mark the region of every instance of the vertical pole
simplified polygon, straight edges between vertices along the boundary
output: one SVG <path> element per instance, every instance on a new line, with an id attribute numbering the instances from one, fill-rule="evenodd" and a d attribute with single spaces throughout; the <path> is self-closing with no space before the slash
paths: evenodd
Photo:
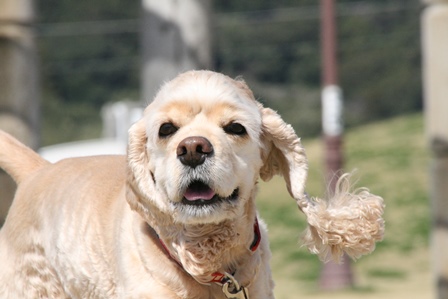
<path id="1" fill-rule="evenodd" d="M 33 0 L 0 0 L 0 129 L 7 131 L 31 147 L 38 147 L 39 117 L 39 99 L 38 84 L 37 57 L 33 30 L 34 14 Z M 15 184 L 5 173 L 0 171 L 0 227 L 4 220 L 15 190 Z"/>
<path id="2" fill-rule="evenodd" d="M 152 100 L 160 85 L 184 71 L 194 69 L 207 69 L 211 67 L 211 55 L 210 20 L 211 0 L 184 0 L 180 1 L 174 0 L 142 0 L 143 8 L 142 36 L 143 60 L 142 85 L 142 97 L 145 102 Z"/>
<path id="3" fill-rule="evenodd" d="M 323 70 L 322 77 L 324 86 L 331 85 L 337 85 L 338 81 L 338 74 L 336 52 L 336 29 L 335 6 L 335 0 L 321 0 L 320 7 L 321 30 L 322 56 Z"/>
<path id="4" fill-rule="evenodd" d="M 342 136 L 343 132 L 342 115 L 343 106 L 342 91 L 338 84 L 336 32 L 335 0 L 321 0 L 321 45 L 323 70 L 322 77 L 323 84 L 322 99 L 322 122 L 324 138 L 325 150 L 326 183 L 329 188 L 329 192 L 334 192 L 339 173 L 343 166 L 343 159 L 342 146 L 343 140 Z M 319 287 L 325 290 L 332 290 L 350 287 L 353 285 L 353 277 L 349 258 L 344 254 L 341 264 L 337 264 L 331 261 L 323 265 L 320 276 Z"/>
<path id="5" fill-rule="evenodd" d="M 432 156 L 430 172 L 432 228 L 431 241 L 431 246 L 433 261 L 433 267 L 436 292 L 438 299 L 448 299 L 448 179 L 448 76 L 448 0 L 427 0 L 429 5 L 424 11 L 422 17 L 422 29 L 423 71 L 426 133 Z"/>

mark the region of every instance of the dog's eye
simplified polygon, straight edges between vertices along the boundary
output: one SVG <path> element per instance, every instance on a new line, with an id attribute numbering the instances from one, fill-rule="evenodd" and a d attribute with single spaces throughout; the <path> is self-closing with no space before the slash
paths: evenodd
<path id="1" fill-rule="evenodd" d="M 244 126 L 238 123 L 231 123 L 223 127 L 224 131 L 228 134 L 237 135 L 246 135 L 247 133 L 247 132 Z"/>
<path id="2" fill-rule="evenodd" d="M 178 129 L 178 128 L 171 123 L 165 123 L 161 125 L 159 129 L 159 137 L 167 137 L 175 133 Z"/>

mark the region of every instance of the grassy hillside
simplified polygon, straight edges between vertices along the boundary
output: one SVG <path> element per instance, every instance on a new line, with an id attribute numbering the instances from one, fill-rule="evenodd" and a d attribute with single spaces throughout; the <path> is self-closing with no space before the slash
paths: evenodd
<path id="1" fill-rule="evenodd" d="M 429 274 L 430 270 L 428 249 L 429 227 L 428 172 L 429 157 L 423 134 L 422 114 L 414 114 L 356 128 L 347 132 L 344 138 L 345 160 L 345 171 L 357 170 L 358 186 L 366 186 L 374 193 L 382 196 L 385 200 L 386 235 L 384 241 L 380 243 L 374 253 L 351 265 L 355 274 L 356 288 L 343 294 L 343 298 L 358 298 L 361 292 L 365 297 L 396 292 L 397 288 L 412 292 L 412 286 L 419 285 L 421 290 L 429 292 L 430 286 Z M 288 194 L 281 178 L 275 178 L 271 182 L 261 183 L 258 201 L 259 208 L 270 229 L 270 241 L 273 252 L 272 265 L 277 286 L 276 290 L 277 298 L 302 298 L 304 294 L 308 296 L 318 296 L 317 285 L 321 265 L 318 259 L 300 246 L 299 236 L 305 226 L 304 216 L 297 209 L 294 201 Z M 320 196 L 324 195 L 321 140 L 303 140 L 310 162 L 310 172 L 307 189 L 312 196 Z M 417 298 L 430 298 L 424 294 Z"/>

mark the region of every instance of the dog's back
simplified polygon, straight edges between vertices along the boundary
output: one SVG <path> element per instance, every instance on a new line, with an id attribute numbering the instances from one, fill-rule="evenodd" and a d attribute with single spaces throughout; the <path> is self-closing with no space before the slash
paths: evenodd
<path id="1" fill-rule="evenodd" d="M 103 156 L 67 159 L 53 164 L 45 160 L 36 153 L 6 133 L 0 131 L 0 165 L 18 184 L 17 191 L 5 223 L 0 232 L 0 298 L 66 298 L 70 284 L 62 282 L 75 272 L 96 273 L 92 269 L 86 270 L 86 267 L 100 267 L 103 261 L 88 260 L 100 256 L 103 244 L 112 239 L 115 224 L 111 219 L 116 210 L 122 210 L 126 202 L 115 200 L 124 194 L 125 168 L 125 156 Z M 96 297 L 94 288 L 87 285 L 78 289 L 91 293 L 92 297 Z M 79 259 L 75 262 L 66 257 L 75 251 Z M 82 280 L 82 273 L 77 273 L 77 279 Z M 89 242 L 90 247 L 84 246 L 83 242 Z M 89 248 L 89 252 L 79 248 Z M 104 257 L 110 259 L 109 252 Z M 83 283 L 73 279 L 73 283 Z M 107 271 L 100 271 L 106 276 Z M 103 289 L 111 288 L 108 284 Z M 107 243 L 107 248 L 113 246 Z M 102 280 L 108 282 L 107 278 Z"/>

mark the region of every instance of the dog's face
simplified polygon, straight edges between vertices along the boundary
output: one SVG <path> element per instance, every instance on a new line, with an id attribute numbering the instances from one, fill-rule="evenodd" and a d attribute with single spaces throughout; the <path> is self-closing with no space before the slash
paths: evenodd
<path id="1" fill-rule="evenodd" d="M 275 144 L 272 134 L 267 134 L 265 115 L 280 119 L 275 113 L 267 113 L 255 99 L 245 83 L 216 73 L 204 71 L 187 72 L 163 86 L 152 103 L 146 108 L 144 117 L 130 131 L 129 161 L 131 176 L 130 183 L 140 196 L 137 200 L 138 209 L 144 213 L 148 208 L 148 201 L 165 213 L 172 215 L 174 221 L 184 223 L 201 223 L 216 222 L 243 216 L 245 203 L 252 198 L 257 179 L 262 170 L 262 177 L 270 178 L 275 173 L 285 171 L 288 183 L 290 170 L 288 159 Z M 304 176 L 300 183 L 303 190 Z M 293 139 L 298 140 L 294 133 Z M 306 169 L 305 163 L 301 168 Z"/>

